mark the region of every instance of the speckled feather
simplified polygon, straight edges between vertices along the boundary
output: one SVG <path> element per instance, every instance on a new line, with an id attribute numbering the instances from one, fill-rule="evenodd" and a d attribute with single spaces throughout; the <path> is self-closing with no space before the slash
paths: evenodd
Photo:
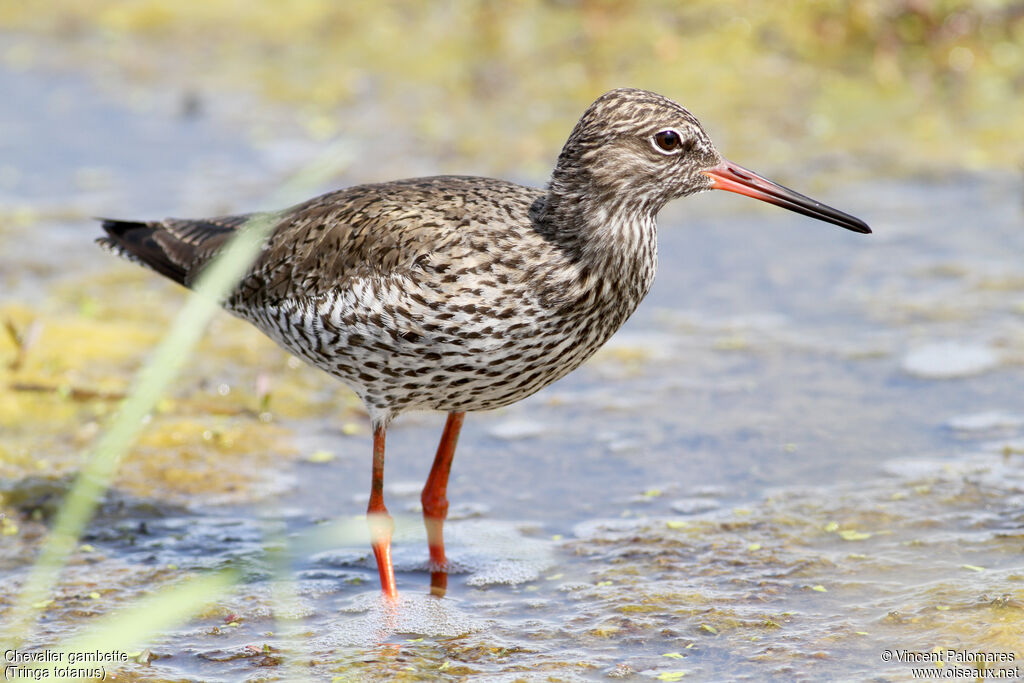
<path id="1" fill-rule="evenodd" d="M 227 310 L 251 322 L 291 352 L 344 381 L 364 400 L 376 425 L 384 425 L 404 410 L 476 411 L 506 406 L 535 392 L 580 366 L 624 323 L 650 289 L 656 271 L 656 214 L 668 200 L 711 187 L 699 171 L 721 159 L 692 115 L 669 99 L 642 90 L 622 89 L 606 93 L 585 112 L 563 148 L 547 191 L 487 178 L 443 176 L 352 187 L 320 196 L 274 215 L 263 214 L 275 223 L 260 256 L 225 302 Z M 145 223 L 107 220 L 101 244 L 187 286 L 252 214 L 201 220 L 171 219 Z M 651 146 L 651 135 L 667 127 L 682 132 L 687 154 L 667 155 Z"/>

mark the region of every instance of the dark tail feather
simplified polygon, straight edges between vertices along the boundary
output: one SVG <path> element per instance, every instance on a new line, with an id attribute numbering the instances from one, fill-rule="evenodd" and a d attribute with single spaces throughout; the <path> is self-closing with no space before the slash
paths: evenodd
<path id="1" fill-rule="evenodd" d="M 106 219 L 101 219 L 103 228 L 108 236 L 96 240 L 101 246 L 117 254 L 138 262 L 171 279 L 185 286 L 187 271 L 182 265 L 172 260 L 164 247 L 155 236 L 163 227 L 147 223 Z"/>

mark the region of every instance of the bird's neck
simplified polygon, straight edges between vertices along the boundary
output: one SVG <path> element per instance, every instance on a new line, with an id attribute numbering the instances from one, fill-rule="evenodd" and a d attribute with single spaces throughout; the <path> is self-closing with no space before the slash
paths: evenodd
<path id="1" fill-rule="evenodd" d="M 644 260 L 656 252 L 656 216 L 661 207 L 643 197 L 615 188 L 606 188 L 595 182 L 582 168 L 566 168 L 560 163 L 552 177 L 546 196 L 535 207 L 535 222 L 546 238 L 564 248 L 574 256 L 595 264 L 606 262 L 619 265 L 623 261 Z"/>
<path id="2" fill-rule="evenodd" d="M 657 259 L 656 208 L 628 196 L 610 196 L 579 182 L 568 182 L 556 172 L 547 194 L 535 207 L 535 226 L 548 240 L 559 247 L 586 281 L 574 283 L 582 295 L 588 290 L 600 300 L 617 301 L 617 305 L 625 305 L 632 310 L 646 294 L 653 281 Z"/>

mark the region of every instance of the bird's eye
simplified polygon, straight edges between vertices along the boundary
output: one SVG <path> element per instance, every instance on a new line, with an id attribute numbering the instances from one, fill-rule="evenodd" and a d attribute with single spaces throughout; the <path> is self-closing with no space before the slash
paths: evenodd
<path id="1" fill-rule="evenodd" d="M 682 139 L 679 133 L 674 130 L 669 129 L 658 132 L 654 135 L 653 140 L 659 151 L 671 153 L 679 151 L 682 146 Z"/>

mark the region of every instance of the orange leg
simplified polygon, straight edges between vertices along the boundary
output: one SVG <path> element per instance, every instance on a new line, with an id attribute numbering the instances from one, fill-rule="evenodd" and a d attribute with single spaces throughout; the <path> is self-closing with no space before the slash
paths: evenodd
<path id="1" fill-rule="evenodd" d="M 391 557 L 390 546 L 394 523 L 383 501 L 383 474 L 385 450 L 385 427 L 379 426 L 374 429 L 373 440 L 373 458 L 371 491 L 367 513 L 367 520 L 371 535 L 372 548 L 375 555 L 383 593 L 390 598 L 397 598 L 397 591 Z"/>
<path id="2" fill-rule="evenodd" d="M 451 466 L 460 430 L 465 416 L 465 412 L 450 412 L 448 417 L 432 468 L 422 492 L 421 499 L 431 561 L 431 594 L 443 597 L 447 589 L 447 561 L 444 547 L 443 526 L 448 510 L 448 502 L 446 492 Z"/>

